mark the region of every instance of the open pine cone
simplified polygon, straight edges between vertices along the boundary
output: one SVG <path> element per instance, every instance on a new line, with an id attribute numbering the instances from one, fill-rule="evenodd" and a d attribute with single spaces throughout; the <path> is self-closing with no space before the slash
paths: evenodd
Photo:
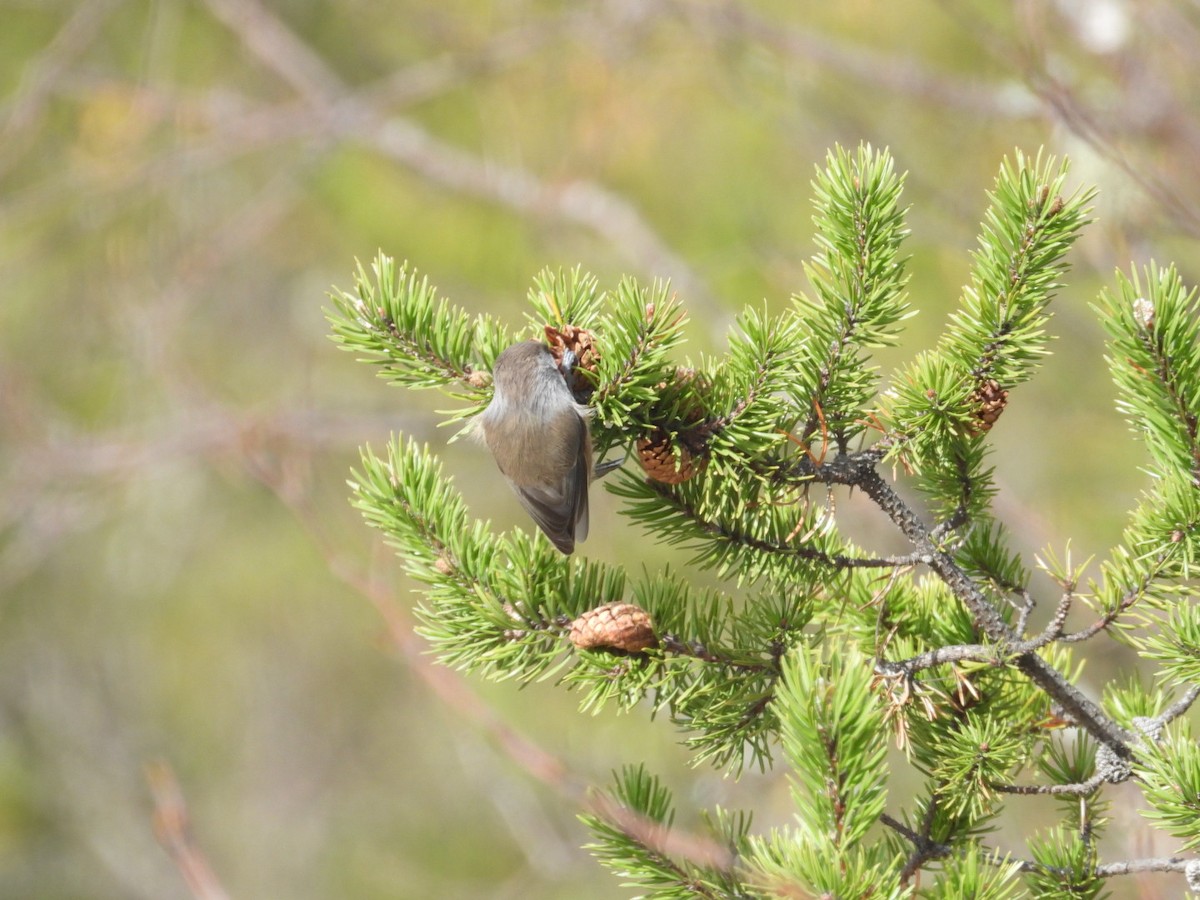
<path id="1" fill-rule="evenodd" d="M 971 432 L 974 437 L 989 431 L 1006 408 L 1009 394 L 1008 390 L 1003 390 L 997 381 L 990 379 L 980 385 L 969 399 L 975 411 L 975 422 Z"/>
<path id="2" fill-rule="evenodd" d="M 567 351 L 574 353 L 575 361 L 570 372 L 567 376 L 568 386 L 576 398 L 582 402 L 586 401 L 592 390 L 592 383 L 580 374 L 581 370 L 596 373 L 599 356 L 593 334 L 589 331 L 571 324 L 566 324 L 559 328 L 549 325 L 543 327 L 552 355 L 561 369 L 564 356 Z"/>

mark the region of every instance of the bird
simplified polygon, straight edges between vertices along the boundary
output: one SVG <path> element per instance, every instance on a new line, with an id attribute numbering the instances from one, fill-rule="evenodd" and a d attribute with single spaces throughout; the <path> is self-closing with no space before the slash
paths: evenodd
<path id="1" fill-rule="evenodd" d="M 574 354 L 568 350 L 564 355 L 562 370 L 547 346 L 533 339 L 511 345 L 498 356 L 493 367 L 493 398 L 477 419 L 483 440 L 522 506 L 558 550 L 567 556 L 588 536 L 589 520 L 588 488 L 593 475 L 593 453 L 589 427 L 589 409 L 576 401 L 563 374 L 574 365 Z"/>

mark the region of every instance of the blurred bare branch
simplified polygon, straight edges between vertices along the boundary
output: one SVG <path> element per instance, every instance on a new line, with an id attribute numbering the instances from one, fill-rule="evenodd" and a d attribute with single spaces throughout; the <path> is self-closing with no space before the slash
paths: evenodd
<path id="1" fill-rule="evenodd" d="M 641 270 L 670 280 L 692 305 L 713 308 L 715 300 L 693 269 L 652 229 L 632 203 L 607 188 L 587 180 L 573 180 L 561 185 L 548 184 L 527 169 L 481 158 L 440 139 L 413 122 L 376 108 L 369 93 L 356 96 L 310 47 L 256 1 L 205 0 L 214 13 L 233 29 L 249 50 L 303 96 L 324 121 L 326 129 L 343 140 L 364 143 L 441 186 L 502 204 L 521 214 L 566 221 L 592 230 Z"/>
<path id="2" fill-rule="evenodd" d="M 327 105 L 346 93 L 346 88 L 332 70 L 313 50 L 279 19 L 258 2 L 241 2 L 237 0 L 204 0 L 205 4 L 217 19 L 223 23 L 243 42 L 253 55 L 265 64 L 302 97 L 316 105 Z"/>
<path id="3" fill-rule="evenodd" d="M 1196 96 L 1187 77 L 1180 78 L 1173 70 L 1189 71 L 1200 46 L 1196 25 L 1180 18 L 1179 10 L 1160 3 L 1122 4 L 1122 14 L 1130 18 L 1104 50 L 1070 45 L 1071 27 L 1060 27 L 1061 10 L 1046 4 L 1018 4 L 1019 40 L 1008 37 L 990 22 L 986 13 L 968 5 L 936 0 L 949 16 L 960 22 L 979 47 L 1019 76 L 1040 102 L 1047 115 L 1128 178 L 1148 199 L 1156 215 L 1190 238 L 1200 237 L 1200 196 L 1193 173 L 1200 170 L 1200 127 L 1197 123 Z M 1100 76 L 1107 82 L 1105 90 L 1097 94 L 1092 87 Z M 1149 45 L 1156 48 L 1152 55 L 1145 52 Z"/>
<path id="4" fill-rule="evenodd" d="M 324 449 L 353 447 L 368 434 L 385 434 L 389 428 L 402 425 L 405 417 L 394 414 L 371 416 L 333 411 L 284 409 L 272 414 L 246 414 L 211 404 L 205 409 L 183 410 L 180 415 L 155 422 L 151 428 L 114 429 L 99 435 L 72 433 L 61 426 L 39 440 L 28 439 L 9 462 L 0 483 L 0 496 L 6 500 L 0 510 L 0 532 L 9 532 L 0 550 L 0 589 L 13 586 L 58 552 L 65 538 L 96 526 L 116 514 L 111 494 L 127 482 L 141 481 L 190 459 L 214 464 L 224 459 L 238 460 L 262 447 L 292 447 L 294 452 L 313 453 Z M 0 417 L 0 431 L 8 424 Z"/>
<path id="5" fill-rule="evenodd" d="M 24 133 L 28 133 L 53 95 L 56 82 L 94 39 L 107 18 L 125 0 L 88 0 L 80 4 L 43 51 L 25 64 L 19 85 L 9 98 L 2 112 L 3 123 L 0 127 L 0 175 L 18 158 L 22 144 L 17 139 Z"/>
<path id="6" fill-rule="evenodd" d="M 172 859 L 192 894 L 198 900 L 228 900 L 229 896 L 220 883 L 206 857 L 194 838 L 186 802 L 177 778 L 172 768 L 165 761 L 155 761 L 146 765 L 146 777 L 154 798 L 154 831 L 160 843 Z"/>
<path id="7" fill-rule="evenodd" d="M 990 84 L 953 74 L 936 72 L 913 56 L 902 56 L 837 39 L 828 32 L 781 24 L 764 16 L 749 4 L 732 0 L 696 3 L 689 0 L 658 0 L 663 8 L 681 19 L 711 41 L 726 42 L 733 39 L 772 50 L 794 64 L 825 69 L 854 80 L 869 89 L 901 95 L 925 104 L 935 104 L 975 118 L 1026 119 L 1038 112 L 1030 96 L 1004 84 Z"/>
<path id="8" fill-rule="evenodd" d="M 227 93 L 206 109 L 179 97 L 163 96 L 163 88 L 142 88 L 159 108 L 193 108 L 214 128 L 214 137 L 170 148 L 104 186 L 107 194 L 122 199 L 133 186 L 158 186 L 221 165 L 247 154 L 294 140 L 363 144 L 442 187 L 502 205 L 527 218 L 564 222 L 594 233 L 644 274 L 668 278 L 695 308 L 715 309 L 716 300 L 700 276 L 674 251 L 627 198 L 586 178 L 550 183 L 527 169 L 490 160 L 442 140 L 414 122 L 389 111 L 390 104 L 410 101 L 455 84 L 462 73 L 510 62 L 564 30 L 584 31 L 592 19 L 578 16 L 539 28 L 510 31 L 473 58 L 415 64 L 378 84 L 355 90 L 346 86 L 324 60 L 260 3 L 206 0 L 211 11 L 243 41 L 249 51 L 299 94 L 297 101 L 262 105 L 243 99 L 230 110 Z M 74 196 L 82 186 L 68 175 L 53 184 L 43 184 L 11 196 L 0 207 L 0 218 L 14 224 L 18 217 Z"/>

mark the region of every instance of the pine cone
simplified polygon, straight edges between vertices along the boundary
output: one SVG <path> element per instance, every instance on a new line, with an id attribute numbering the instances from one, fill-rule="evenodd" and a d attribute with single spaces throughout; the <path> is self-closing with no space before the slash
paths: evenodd
<path id="1" fill-rule="evenodd" d="M 654 632 L 649 615 L 639 607 L 629 603 L 617 602 L 603 605 L 585 612 L 572 622 L 569 637 L 572 643 L 580 649 L 615 651 L 633 653 L 658 646 L 658 639 Z"/>
<path id="2" fill-rule="evenodd" d="M 648 477 L 657 481 L 668 484 L 678 484 L 688 480 L 704 468 L 704 459 L 694 457 L 687 447 L 677 441 L 673 441 L 665 431 L 657 428 L 650 436 L 638 439 L 637 444 L 638 458 Z"/>
<path id="3" fill-rule="evenodd" d="M 969 399 L 975 410 L 975 425 L 970 431 L 972 436 L 978 436 L 990 430 L 1006 407 L 1009 394 L 1008 390 L 1002 390 L 1000 385 L 997 381 L 991 379 L 979 385 Z"/>
<path id="4" fill-rule="evenodd" d="M 579 374 L 581 370 L 596 373 L 598 365 L 599 354 L 592 332 L 571 324 L 566 324 L 559 328 L 548 325 L 543 327 L 552 355 L 561 369 L 563 358 L 567 351 L 574 353 L 575 361 L 568 376 L 568 385 L 574 395 L 582 402 L 586 401 L 592 390 L 592 382 Z"/>

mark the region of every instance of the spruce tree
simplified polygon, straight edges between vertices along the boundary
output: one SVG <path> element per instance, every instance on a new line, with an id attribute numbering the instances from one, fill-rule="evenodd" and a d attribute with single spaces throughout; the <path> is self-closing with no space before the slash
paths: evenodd
<path id="1" fill-rule="evenodd" d="M 1030 568 L 995 515 L 989 432 L 1048 351 L 1050 305 L 1066 271 L 1068 251 L 1088 222 L 1091 190 L 1068 191 L 1066 163 L 1017 152 L 999 167 L 963 296 L 939 340 L 882 382 L 871 351 L 898 341 L 908 313 L 903 182 L 887 152 L 833 149 L 813 182 L 818 249 L 806 268 L 812 291 L 776 315 L 751 307 L 739 317 L 724 355 L 686 363 L 678 354 L 687 332 L 686 303 L 665 284 L 625 279 L 610 289 L 578 270 L 542 272 L 528 294 L 535 336 L 578 351 L 572 387 L 589 408 L 597 454 L 629 452 L 637 459 L 604 480 L 634 530 L 693 551 L 694 567 L 714 570 L 724 589 L 700 588 L 683 576 L 563 556 L 534 528 L 501 534 L 471 517 L 432 449 L 397 435 L 382 454 L 366 447 L 351 482 L 354 503 L 395 548 L 406 571 L 424 586 L 418 608 L 423 633 L 442 663 L 495 679 L 554 679 L 579 693 L 583 710 L 609 705 L 670 721 L 698 761 L 737 774 L 747 765 L 783 769 L 793 785 L 794 825 L 756 833 L 747 813 L 716 810 L 707 818 L 718 854 L 673 855 L 653 838 L 673 825 L 673 798 L 653 774 L 619 759 L 609 810 L 585 814 L 597 858 L 648 897 L 1097 897 L 1112 879 L 1144 871 L 1177 871 L 1181 888 L 1200 884 L 1200 749 L 1184 716 L 1200 690 L 1200 616 L 1191 584 L 1200 536 L 1200 347 L 1196 295 L 1169 266 L 1122 273 L 1095 303 L 1122 412 L 1144 448 L 1149 479 L 1119 544 L 1086 575 L 1067 553 L 1045 552 L 1032 561 L 1062 588 L 1057 597 L 1037 597 Z M 333 338 L 405 388 L 438 388 L 461 404 L 450 420 L 465 425 L 490 402 L 490 367 L 503 348 L 530 334 L 452 305 L 413 270 L 381 254 L 350 290 L 333 292 Z M 1148 825 L 1181 840 L 1181 856 L 1108 861 L 1097 852 L 1112 784 L 1134 781 Z M 845 538 L 829 495 L 857 490 L 904 536 L 907 552 L 882 556 Z M 1132 680 L 1092 698 L 1077 686 L 1081 662 L 1115 639 L 1156 667 L 1153 688 Z M 997 817 L 1039 794 L 1060 801 L 1058 822 L 1030 834 L 1024 847 L 996 847 L 988 834 Z M 889 794 L 890 765 L 914 766 L 922 786 L 915 794 Z M 1090 625 L 1069 631 L 1068 614 L 1090 609 Z M 1037 603 L 1051 611 L 1044 629 L 1030 627 Z"/>

